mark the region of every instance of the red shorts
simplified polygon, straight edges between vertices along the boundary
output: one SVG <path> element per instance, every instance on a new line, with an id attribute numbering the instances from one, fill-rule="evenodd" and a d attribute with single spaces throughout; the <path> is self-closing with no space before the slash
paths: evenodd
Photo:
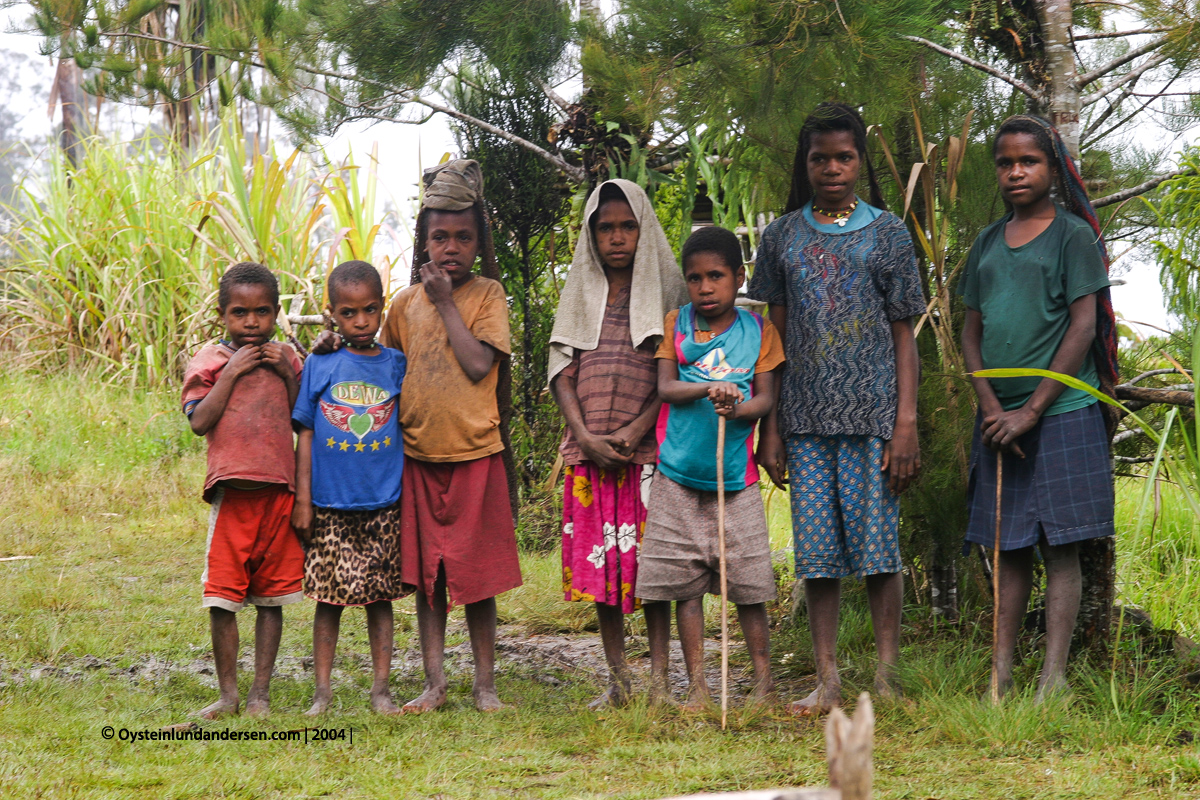
<path id="1" fill-rule="evenodd" d="M 271 485 L 258 489 L 242 490 L 221 485 L 214 491 L 211 507 L 203 578 L 203 607 L 215 607 L 235 612 L 250 604 L 258 606 L 279 606 L 302 601 L 303 551 L 290 523 L 294 496 L 285 485 Z"/>

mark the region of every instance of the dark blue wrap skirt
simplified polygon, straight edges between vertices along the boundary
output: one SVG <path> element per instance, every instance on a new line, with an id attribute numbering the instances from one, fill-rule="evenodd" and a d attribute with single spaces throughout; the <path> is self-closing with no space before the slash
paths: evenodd
<path id="1" fill-rule="evenodd" d="M 1017 441 L 1026 458 L 1006 453 L 1003 458 L 1001 522 L 1001 550 L 1011 550 L 1036 545 L 1044 535 L 1046 543 L 1056 546 L 1114 534 L 1114 493 L 1111 461 L 1103 417 L 1097 403 L 1084 408 L 1043 418 Z M 994 547 L 997 468 L 996 453 L 982 445 L 979 415 L 972 442 L 970 479 L 968 487 L 969 519 L 966 541 Z"/>

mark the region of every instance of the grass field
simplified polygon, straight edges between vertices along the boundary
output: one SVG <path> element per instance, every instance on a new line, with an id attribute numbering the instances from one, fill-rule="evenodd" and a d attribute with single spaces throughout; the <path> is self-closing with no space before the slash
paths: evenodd
<path id="1" fill-rule="evenodd" d="M 452 615 L 452 695 L 448 710 L 421 718 L 382 719 L 367 713 L 367 644 L 361 613 L 346 615 L 335 678 L 335 709 L 317 726 L 353 732 L 353 742 L 130 742 L 102 737 L 103 726 L 138 731 L 179 723 L 214 697 L 206 616 L 197 604 L 206 507 L 198 498 L 205 464 L 202 443 L 187 430 L 173 394 L 136 394 L 70 377 L 36 378 L 10 374 L 0 379 L 0 557 L 33 556 L 0 564 L 0 795 L 16 797 L 439 797 L 655 798 L 684 793 L 823 783 L 823 728 L 772 711 L 735 711 L 727 733 L 711 718 L 640 706 L 598 714 L 583 709 L 597 690 L 591 613 L 559 600 L 556 555 L 524 558 L 527 585 L 502 597 L 501 695 L 513 708 L 487 717 L 472 711 L 461 612 Z M 909 702 L 877 708 L 876 795 L 886 798 L 1200 798 L 1199 716 L 1195 693 L 1180 680 L 1187 667 L 1146 640 L 1124 636 L 1114 665 L 1078 662 L 1071 673 L 1076 695 L 1070 705 L 1036 709 L 1025 694 L 998 711 L 979 703 L 988 679 L 989 619 L 969 612 L 960 626 L 935 628 L 917 607 L 906 615 L 903 670 Z M 1166 493 L 1154 530 L 1129 531 L 1136 487 L 1122 490 L 1121 580 L 1126 599 L 1151 610 L 1157 622 L 1194 635 L 1200 630 L 1194 565 L 1196 524 Z M 203 723 L 204 731 L 302 730 L 313 681 L 307 665 L 312 604 L 288 607 L 271 718 Z M 806 629 L 791 624 L 784 601 L 775 609 L 774 656 L 781 694 L 790 699 L 812 685 Z M 868 688 L 873 667 L 868 617 L 860 590 L 850 588 L 844 601 L 842 664 L 849 691 Z M 421 685 L 410 599 L 397 605 L 396 696 L 409 700 Z M 1024 640 L 1018 681 L 1029 685 L 1040 664 L 1038 641 Z M 641 622 L 633 621 L 631 652 L 645 662 Z M 252 649 L 252 612 L 242 622 L 244 653 Z"/>

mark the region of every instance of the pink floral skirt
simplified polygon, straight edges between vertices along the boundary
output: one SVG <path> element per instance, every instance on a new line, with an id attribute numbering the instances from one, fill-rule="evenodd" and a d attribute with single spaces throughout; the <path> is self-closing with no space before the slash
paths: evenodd
<path id="1" fill-rule="evenodd" d="M 641 607 L 636 595 L 637 560 L 646 516 L 643 482 L 647 488 L 655 465 L 632 464 L 617 472 L 603 471 L 590 461 L 566 467 L 564 484 L 562 553 L 564 598 L 568 601 L 586 601 L 621 607 L 622 613 L 630 613 Z"/>

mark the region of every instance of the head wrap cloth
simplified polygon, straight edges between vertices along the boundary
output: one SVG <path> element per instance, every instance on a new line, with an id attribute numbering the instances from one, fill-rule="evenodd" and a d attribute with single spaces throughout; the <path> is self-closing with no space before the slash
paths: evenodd
<path id="1" fill-rule="evenodd" d="M 460 159 L 446 162 L 423 172 L 423 181 L 424 189 L 421 208 L 453 212 L 465 210 L 484 201 L 482 171 L 478 162 L 473 160 Z"/>
<path id="2" fill-rule="evenodd" d="M 639 225 L 639 234 L 632 270 L 629 320 L 632 346 L 637 347 L 651 337 L 664 335 L 663 322 L 667 312 L 677 309 L 688 300 L 687 289 L 673 251 L 645 191 L 635 183 L 620 178 L 601 183 L 589 196 L 584 211 L 584 222 L 560 299 L 551 335 L 548 359 L 548 382 L 569 364 L 576 352 L 595 349 L 598 345 L 607 301 L 608 282 L 589 222 L 599 209 L 601 193 L 605 186 L 615 186 L 625 197 Z"/>
<path id="3" fill-rule="evenodd" d="M 1030 115 L 1019 115 L 1006 119 L 1033 122 L 1047 132 L 1054 149 L 1058 167 L 1060 199 L 1067 210 L 1086 221 L 1096 234 L 1096 243 L 1102 256 L 1106 270 L 1110 267 L 1110 260 L 1099 219 L 1088 197 L 1086 188 L 1073 159 L 1056 128 L 1044 119 Z M 1100 391 L 1115 398 L 1115 386 L 1119 381 L 1117 325 L 1109 287 L 1096 291 L 1097 305 L 1096 336 L 1093 345 L 1093 354 L 1100 382 Z M 1111 433 L 1115 427 L 1114 408 L 1104 403 L 1103 408 Z"/>

